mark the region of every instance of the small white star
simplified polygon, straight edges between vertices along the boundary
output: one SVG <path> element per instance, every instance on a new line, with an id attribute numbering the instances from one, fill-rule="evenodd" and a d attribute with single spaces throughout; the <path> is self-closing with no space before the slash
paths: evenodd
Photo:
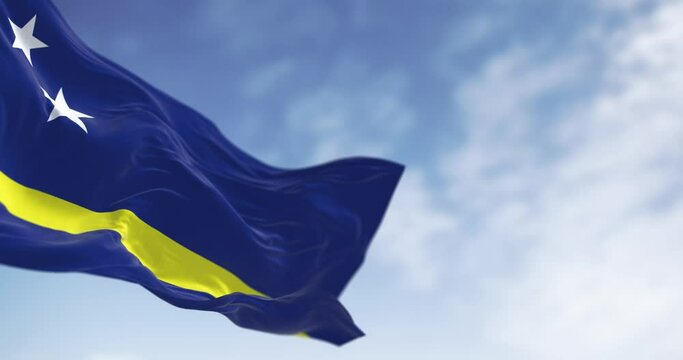
<path id="1" fill-rule="evenodd" d="M 33 36 L 34 28 L 35 28 L 36 16 L 35 16 L 21 28 L 8 19 L 10 23 L 15 36 L 13 47 L 22 50 L 31 65 L 32 65 L 31 54 L 31 50 L 48 47 L 45 43 Z"/>
<path id="2" fill-rule="evenodd" d="M 45 97 L 50 100 L 54 107 L 47 121 L 49 122 L 54 120 L 60 117 L 65 117 L 67 118 L 79 126 L 84 132 L 88 133 L 86 126 L 80 118 L 93 118 L 92 116 L 79 112 L 70 108 L 65 99 L 62 88 L 60 88 L 57 95 L 53 100 L 45 90 L 41 88 Z"/>

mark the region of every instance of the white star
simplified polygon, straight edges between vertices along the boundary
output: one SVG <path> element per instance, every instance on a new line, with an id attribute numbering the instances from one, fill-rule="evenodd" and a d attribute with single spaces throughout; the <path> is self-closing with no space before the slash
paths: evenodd
<path id="1" fill-rule="evenodd" d="M 65 117 L 67 118 L 79 126 L 83 131 L 88 132 L 86 126 L 80 118 L 93 118 L 92 116 L 79 112 L 70 108 L 65 99 L 62 88 L 60 88 L 57 95 L 53 100 L 45 90 L 41 88 L 45 97 L 50 100 L 54 107 L 50 115 L 49 114 L 48 122 L 52 121 L 60 117 Z"/>
<path id="2" fill-rule="evenodd" d="M 9 19 L 13 31 L 15 36 L 13 47 L 22 50 L 31 65 L 32 65 L 31 55 L 30 50 L 48 47 L 49 46 L 33 36 L 34 28 L 35 28 L 36 16 L 34 15 L 32 19 L 22 27 L 20 27 L 15 24 Z"/>

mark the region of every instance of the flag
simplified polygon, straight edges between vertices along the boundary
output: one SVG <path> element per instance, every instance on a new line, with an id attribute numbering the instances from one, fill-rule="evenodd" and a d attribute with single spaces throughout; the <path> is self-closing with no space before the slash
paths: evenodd
<path id="1" fill-rule="evenodd" d="M 341 345 L 363 334 L 337 299 L 361 264 L 403 170 L 402 165 L 379 159 L 354 157 L 303 169 L 281 169 L 262 163 L 231 144 L 210 121 L 89 48 L 73 33 L 50 0 L 0 0 L 0 263 L 35 270 L 88 273 L 137 283 L 173 306 L 221 313 L 239 326 L 277 334 L 299 334 Z"/>

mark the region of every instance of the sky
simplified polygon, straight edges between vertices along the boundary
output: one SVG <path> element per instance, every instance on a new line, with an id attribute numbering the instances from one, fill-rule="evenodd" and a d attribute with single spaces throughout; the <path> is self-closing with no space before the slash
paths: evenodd
<path id="1" fill-rule="evenodd" d="M 0 358 L 109 360 L 274 358 L 283 359 L 637 359 L 670 359 L 683 357 L 683 260 L 683 168 L 683 42 L 683 1 L 630 0 L 406 1 L 401 0 L 262 0 L 54 0 L 73 28 L 90 46 L 213 120 L 230 140 L 257 157 L 279 167 L 301 167 L 352 155 L 378 156 L 404 163 L 408 168 L 365 263 L 341 298 L 367 336 L 340 348 L 316 341 L 239 329 L 220 315 L 173 308 L 136 285 L 86 275 L 41 273 L 0 266 Z"/>

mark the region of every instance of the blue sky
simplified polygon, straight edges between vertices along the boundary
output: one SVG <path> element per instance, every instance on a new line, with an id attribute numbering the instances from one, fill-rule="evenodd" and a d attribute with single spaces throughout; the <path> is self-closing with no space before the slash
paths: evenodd
<path id="1" fill-rule="evenodd" d="M 683 93 L 683 4 L 679 1 L 614 0 L 532 1 L 376 1 L 88 0 L 54 0 L 72 26 L 89 45 L 214 120 L 228 138 L 252 154 L 277 166 L 297 167 L 351 155 L 382 156 L 405 163 L 409 168 L 366 262 L 342 299 L 368 336 L 340 349 L 318 342 L 241 330 L 219 315 L 175 309 L 135 285 L 76 274 L 47 274 L 0 267 L 0 320 L 0 357 L 7 359 L 69 359 L 102 360 L 263 358 L 298 359 L 613 359 L 676 358 L 683 354 L 683 286 L 681 282 L 683 245 L 678 238 L 683 229 L 683 105 L 678 94 Z"/>

